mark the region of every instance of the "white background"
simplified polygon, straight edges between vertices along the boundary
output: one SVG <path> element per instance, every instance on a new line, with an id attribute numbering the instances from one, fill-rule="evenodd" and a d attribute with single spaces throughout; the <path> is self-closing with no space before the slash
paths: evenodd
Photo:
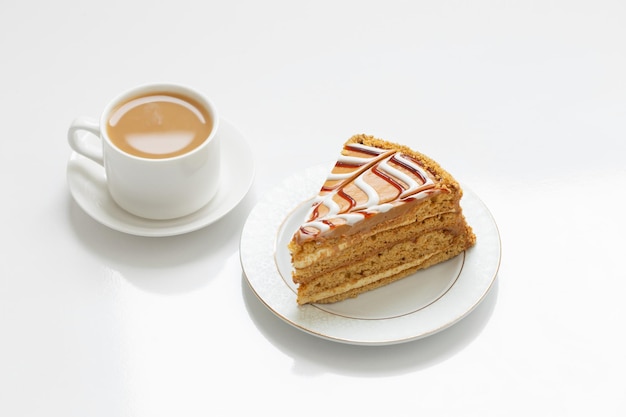
<path id="1" fill-rule="evenodd" d="M 626 416 L 626 375 L 624 237 L 626 98 L 626 4 L 622 1 L 263 1 L 1 1 L 0 6 L 0 220 L 0 416 L 206 416 L 266 413 L 275 415 Z M 416 342 L 384 347 L 360 347 L 329 342 L 304 333 L 280 321 L 255 298 L 242 275 L 238 250 L 240 230 L 254 204 L 282 178 L 335 157 L 343 141 L 354 133 L 367 133 L 408 145 L 431 156 L 483 198 L 499 225 L 503 254 L 499 276 L 490 294 L 470 316 L 448 330 Z M 256 180 L 251 191 L 239 206 L 219 222 L 200 231 L 172 238 L 145 238 L 126 235 L 101 226 L 72 201 L 64 175 L 70 151 L 65 138 L 70 121 L 80 115 L 98 116 L 109 99 L 131 86 L 155 81 L 174 81 L 194 86 L 212 97 L 224 117 L 244 133 L 256 157 Z"/>

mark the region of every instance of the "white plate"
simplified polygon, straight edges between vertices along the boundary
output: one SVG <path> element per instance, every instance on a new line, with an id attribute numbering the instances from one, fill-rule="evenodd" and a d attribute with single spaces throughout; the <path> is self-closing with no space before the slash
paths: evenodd
<path id="1" fill-rule="evenodd" d="M 92 161 L 72 151 L 67 167 L 67 176 L 70 192 L 80 207 L 93 218 L 104 225 L 118 231 L 134 235 L 157 237 L 178 235 L 194 231 L 207 226 L 222 218 L 242 200 L 250 189 L 254 176 L 254 162 L 251 150 L 243 135 L 225 120 L 221 118 L 219 130 L 222 137 L 221 185 L 216 195 L 206 206 L 193 214 L 172 220 L 151 220 L 135 216 L 120 208 L 112 199 L 107 189 L 104 168 Z"/>
<path id="2" fill-rule="evenodd" d="M 311 200 L 316 194 L 332 166 L 325 165 L 308 169 L 287 179 L 263 198 L 250 213 L 242 232 L 240 250 L 242 267 L 247 280 L 254 293 L 277 316 L 299 329 L 322 338 L 345 343 L 365 345 L 383 345 L 405 342 L 431 335 L 452 325 L 467 315 L 484 299 L 496 277 L 501 257 L 500 239 L 496 224 L 487 208 L 473 192 L 465 187 L 462 202 L 465 216 L 477 236 L 476 246 L 453 259 L 416 273 L 392 284 L 360 295 L 356 298 L 332 304 L 312 304 L 299 307 L 296 302 L 296 288 L 291 279 L 290 256 L 286 247 L 293 233 L 300 224 Z"/>

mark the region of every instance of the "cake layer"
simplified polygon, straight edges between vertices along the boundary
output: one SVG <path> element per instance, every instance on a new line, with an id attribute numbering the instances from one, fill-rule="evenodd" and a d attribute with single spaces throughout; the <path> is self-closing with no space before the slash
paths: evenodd
<path id="1" fill-rule="evenodd" d="M 339 234 L 340 230 L 328 238 L 320 238 L 299 244 L 292 240 L 289 245 L 293 264 L 296 269 L 302 269 L 319 262 L 323 263 L 325 259 L 337 256 L 339 252 L 359 242 L 364 241 L 374 235 L 406 225 L 410 225 L 448 213 L 457 213 L 461 211 L 459 204 L 460 194 L 440 193 L 428 199 L 410 202 L 397 207 L 386 213 L 375 215 L 367 222 L 362 222 L 370 227 L 362 230 L 357 234 Z"/>
<path id="2" fill-rule="evenodd" d="M 427 218 L 420 222 L 410 222 L 394 229 L 387 229 L 377 234 L 371 234 L 361 239 L 350 239 L 347 245 L 336 246 L 331 243 L 328 251 L 324 251 L 324 256 L 312 256 L 316 261 L 311 263 L 301 262 L 306 265 L 299 269 L 294 261 L 293 280 L 297 283 L 306 283 L 316 276 L 340 267 L 349 263 L 354 263 L 369 256 L 373 253 L 383 253 L 390 247 L 402 241 L 413 241 L 416 246 L 421 245 L 421 249 L 431 249 L 426 247 L 424 238 L 434 231 L 449 231 L 460 235 L 464 230 L 464 224 L 460 222 L 458 212 L 449 212 Z"/>
<path id="3" fill-rule="evenodd" d="M 372 290 L 404 278 L 417 271 L 450 259 L 460 254 L 474 242 L 467 242 L 466 235 L 458 235 L 449 240 L 449 244 L 441 245 L 441 249 L 434 251 L 416 251 L 410 250 L 415 247 L 414 242 L 405 242 L 397 245 L 386 254 L 384 266 L 377 265 L 378 256 L 374 255 L 356 265 L 349 265 L 344 269 L 335 270 L 330 276 L 321 277 L 299 287 L 297 300 L 298 304 L 315 303 L 327 303 L 339 301 L 356 296 L 364 292 Z M 405 254 L 393 262 L 390 260 L 401 254 Z M 337 278 L 335 285 L 331 285 L 333 278 Z M 449 236 L 443 240 L 448 240 Z"/>

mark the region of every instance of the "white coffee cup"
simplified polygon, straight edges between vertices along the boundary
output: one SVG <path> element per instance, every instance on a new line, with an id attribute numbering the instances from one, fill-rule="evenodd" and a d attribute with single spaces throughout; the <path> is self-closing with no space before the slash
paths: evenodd
<path id="1" fill-rule="evenodd" d="M 208 98 L 191 88 L 174 84 L 152 84 L 138 87 L 125 92 L 109 102 L 102 113 L 99 122 L 92 118 L 80 117 L 73 121 L 68 132 L 69 145 L 76 152 L 103 166 L 105 171 L 107 187 L 114 201 L 125 210 L 139 217 L 159 220 L 176 218 L 191 214 L 206 205 L 215 195 L 219 186 L 220 162 L 220 139 L 218 134 L 219 120 L 216 108 Z M 111 137 L 112 119 L 126 103 L 134 103 L 125 106 L 136 111 L 142 110 L 144 114 L 149 105 L 133 99 L 156 96 L 173 96 L 173 101 L 194 103 L 190 106 L 201 110 L 190 110 L 200 121 L 210 117 L 211 126 L 203 126 L 202 135 L 201 143 L 192 149 L 180 153 L 142 154 L 133 148 L 121 149 L 119 140 L 113 141 Z M 149 143 L 152 138 L 166 144 L 164 135 L 150 134 L 134 135 L 140 139 L 137 143 Z M 186 104 L 177 102 L 173 104 L 167 104 L 186 111 Z M 164 116 L 158 112 L 146 119 L 156 120 Z M 173 123 L 179 123 L 180 117 L 171 117 Z"/>

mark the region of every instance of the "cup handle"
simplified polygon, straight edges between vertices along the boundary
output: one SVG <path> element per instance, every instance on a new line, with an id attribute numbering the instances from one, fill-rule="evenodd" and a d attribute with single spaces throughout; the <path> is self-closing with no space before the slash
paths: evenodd
<path id="1" fill-rule="evenodd" d="M 104 165 L 99 123 L 94 119 L 86 117 L 79 117 L 72 122 L 68 131 L 68 141 L 71 148 L 76 152 L 92 160 L 101 165 Z M 79 131 L 85 131 L 95 136 L 99 140 L 95 141 L 89 137 L 91 135 L 79 135 Z"/>

